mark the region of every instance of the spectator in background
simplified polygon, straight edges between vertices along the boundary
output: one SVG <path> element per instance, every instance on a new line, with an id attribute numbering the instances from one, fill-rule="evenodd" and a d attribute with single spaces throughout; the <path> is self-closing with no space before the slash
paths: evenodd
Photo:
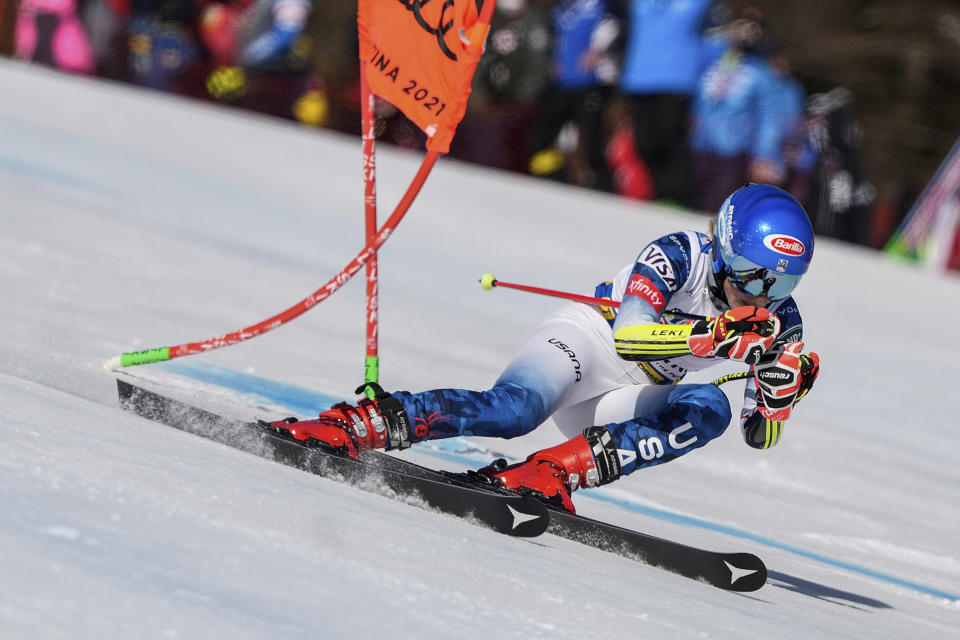
<path id="1" fill-rule="evenodd" d="M 129 51 L 129 80 L 136 84 L 166 91 L 182 91 L 180 83 L 183 75 L 190 65 L 197 61 L 199 52 L 192 28 L 196 13 L 194 0 L 122 0 L 120 4 L 126 5 L 129 16 L 127 31 Z"/>
<path id="2" fill-rule="evenodd" d="M 611 132 L 605 151 L 607 164 L 612 174 L 614 190 L 617 194 L 630 199 L 648 201 L 655 197 L 654 185 L 646 167 L 636 151 L 632 125 L 627 108 L 622 100 L 613 100 L 608 110 L 607 118 Z"/>
<path id="3" fill-rule="evenodd" d="M 20 0 L 17 21 L 15 54 L 18 59 L 41 63 L 68 72 L 91 74 L 95 72 L 94 56 L 89 40 L 78 17 L 76 0 Z"/>
<path id="4" fill-rule="evenodd" d="M 329 111 L 325 87 L 321 79 L 312 75 L 309 68 L 310 39 L 303 36 L 313 9 L 311 0 L 240 0 L 233 2 L 213 2 L 203 9 L 199 22 L 200 39 L 213 67 L 204 81 L 206 92 L 217 100 L 284 117 L 293 117 L 302 122 L 316 126 L 325 124 Z"/>
<path id="5" fill-rule="evenodd" d="M 876 188 L 865 180 L 860 149 L 861 131 L 856 115 L 852 91 L 842 87 L 837 87 L 827 92 L 811 95 L 806 106 L 808 135 L 818 154 L 813 172 L 806 205 L 817 233 L 861 244 L 867 244 L 870 226 L 866 220 L 869 208 L 876 196 Z"/>
<path id="6" fill-rule="evenodd" d="M 238 56 L 238 64 L 244 68 L 280 72 L 289 72 L 291 64 L 290 56 L 305 27 L 312 8 L 311 0 L 259 0 L 253 4 L 251 8 L 243 17 L 247 27 L 239 33 L 241 41 Z"/>
<path id="7" fill-rule="evenodd" d="M 578 125 L 579 140 L 589 171 L 582 185 L 610 192 L 614 186 L 604 156 L 603 122 L 606 105 L 617 77 L 617 64 L 611 53 L 621 31 L 621 22 L 611 13 L 609 0 L 561 0 L 552 7 L 553 45 L 552 86 L 542 102 L 542 108 L 531 135 L 530 174 L 547 177 L 562 177 L 565 160 L 562 153 L 553 146 L 562 126 L 571 121 Z"/>
<path id="8" fill-rule="evenodd" d="M 129 50 L 126 35 L 131 7 L 126 0 L 82 0 L 80 14 L 83 25 L 90 42 L 95 62 L 97 76 L 118 80 L 127 80 L 127 59 Z"/>
<path id="9" fill-rule="evenodd" d="M 540 7 L 527 0 L 498 0 L 486 44 L 486 49 L 475 73 L 473 91 L 479 103 L 501 101 L 529 106 L 539 102 L 549 83 L 550 41 L 549 17 Z"/>
<path id="10" fill-rule="evenodd" d="M 216 66 L 234 66 L 237 61 L 238 36 L 239 26 L 243 23 L 245 12 L 249 10 L 250 2 L 229 2 L 213 1 L 202 8 L 197 21 L 197 29 L 199 40 L 212 64 Z"/>
<path id="11" fill-rule="evenodd" d="M 18 0 L 0 0 L 0 56 L 12 56 L 14 52 L 14 45 L 16 24 L 19 11 L 19 5 Z"/>
<path id="12" fill-rule="evenodd" d="M 704 32 L 716 19 L 713 0 L 629 0 L 626 34 L 626 48 L 619 88 L 630 104 L 636 149 L 653 179 L 657 198 L 672 201 L 687 206 L 695 205 L 692 164 L 687 144 L 690 116 L 690 104 L 707 57 L 712 47 L 703 37 Z"/>
<path id="13" fill-rule="evenodd" d="M 691 141 L 700 196 L 699 208 L 705 211 L 716 211 L 731 191 L 748 182 L 777 185 L 782 183 L 785 175 L 779 147 L 784 136 L 781 122 L 777 122 L 774 103 L 775 82 L 769 65 L 759 53 L 764 37 L 764 29 L 759 12 L 749 9 L 726 28 L 727 47 L 723 55 L 707 68 L 701 77 L 694 102 Z"/>
<path id="14" fill-rule="evenodd" d="M 550 46 L 550 32 L 549 15 L 529 0 L 498 0 L 486 43 L 485 52 L 475 71 L 468 110 L 451 145 L 450 156 L 481 164 L 526 173 L 529 161 L 526 142 L 539 110 L 539 104 L 549 84 Z"/>
<path id="15" fill-rule="evenodd" d="M 789 56 L 781 43 L 771 40 L 767 49 L 767 59 L 773 73 L 772 83 L 773 87 L 772 93 L 774 117 L 778 123 L 777 127 L 782 133 L 780 144 L 781 161 L 785 171 L 780 183 L 776 185 L 787 191 L 802 203 L 806 199 L 810 178 L 817 156 L 807 134 L 805 106 L 807 94 L 799 82 L 791 75 Z"/>

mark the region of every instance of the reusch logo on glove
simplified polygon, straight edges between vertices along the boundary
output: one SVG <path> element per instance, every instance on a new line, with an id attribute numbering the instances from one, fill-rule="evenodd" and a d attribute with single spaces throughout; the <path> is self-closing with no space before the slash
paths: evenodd
<path id="1" fill-rule="evenodd" d="M 626 291 L 626 295 L 635 295 L 642 298 L 651 304 L 658 313 L 664 309 L 666 302 L 663 295 L 649 279 L 639 274 L 634 274 L 627 286 Z"/>
<path id="2" fill-rule="evenodd" d="M 805 252 L 805 247 L 804 243 L 795 237 L 784 235 L 766 235 L 763 240 L 764 245 L 768 248 L 779 253 L 793 257 L 802 256 Z"/>
<path id="3" fill-rule="evenodd" d="M 760 379 L 763 380 L 770 378 L 771 379 L 775 379 L 788 380 L 792 378 L 792 374 L 786 372 L 774 371 L 766 371 L 757 374 Z"/>

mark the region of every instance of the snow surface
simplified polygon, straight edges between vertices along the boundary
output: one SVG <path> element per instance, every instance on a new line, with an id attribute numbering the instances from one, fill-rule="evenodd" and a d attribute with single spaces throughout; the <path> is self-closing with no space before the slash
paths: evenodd
<path id="1" fill-rule="evenodd" d="M 874 252 L 821 239 L 813 269 L 797 291 L 808 329 L 808 345 L 822 355 L 823 371 L 815 391 L 801 404 L 776 449 L 762 453 L 744 446 L 735 427 L 705 449 L 574 498 L 582 513 L 705 548 L 755 552 L 772 572 L 767 587 L 750 595 L 733 594 L 549 535 L 524 541 L 308 474 L 152 423 L 119 409 L 114 376 L 100 365 L 120 352 L 203 339 L 247 326 L 290 306 L 328 281 L 363 245 L 360 142 L 347 136 L 0 60 L 0 504 L 0 638 L 608 638 L 960 638 L 960 449 L 956 437 L 960 400 L 950 381 L 960 379 L 960 281 L 890 261 Z M 646 241 L 677 228 L 705 228 L 706 218 L 441 160 L 411 211 L 381 251 L 381 379 L 387 388 L 486 387 L 521 340 L 558 301 L 507 290 L 483 292 L 476 280 L 490 270 L 503 279 L 586 293 L 628 263 Z M 197 404 L 250 402 L 247 414 L 309 413 L 311 403 L 351 397 L 363 365 L 363 288 L 361 275 L 320 306 L 285 327 L 235 347 L 127 371 L 179 392 Z M 414 448 L 413 457 L 436 466 L 479 464 L 495 452 L 517 458 L 559 439 L 551 424 L 522 439 Z M 380 220 L 386 219 L 422 158 L 382 146 L 378 151 Z M 738 409 L 739 382 L 726 387 Z"/>

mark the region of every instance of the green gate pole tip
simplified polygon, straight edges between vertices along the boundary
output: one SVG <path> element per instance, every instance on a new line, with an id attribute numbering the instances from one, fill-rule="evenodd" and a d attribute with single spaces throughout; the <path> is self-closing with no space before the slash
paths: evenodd
<path id="1" fill-rule="evenodd" d="M 377 383 L 379 380 L 379 356 L 367 356 L 365 360 L 365 382 L 372 382 Z M 373 399 L 374 395 L 372 390 L 368 388 L 366 391 L 367 395 L 370 399 Z"/>
<path id="2" fill-rule="evenodd" d="M 162 347 L 133 352 L 128 352 L 111 358 L 104 363 L 104 368 L 108 370 L 115 370 L 121 367 L 125 367 L 164 361 L 171 359 L 169 353 L 170 347 Z"/>

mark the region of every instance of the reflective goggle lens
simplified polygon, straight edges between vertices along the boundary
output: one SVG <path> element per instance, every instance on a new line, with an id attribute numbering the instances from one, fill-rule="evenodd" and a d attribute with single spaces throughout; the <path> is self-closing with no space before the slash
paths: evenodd
<path id="1" fill-rule="evenodd" d="M 761 267 L 741 256 L 736 256 L 726 269 L 726 276 L 733 286 L 743 293 L 749 296 L 765 296 L 772 301 L 784 299 L 789 296 L 796 287 L 802 276 L 780 273 Z"/>

